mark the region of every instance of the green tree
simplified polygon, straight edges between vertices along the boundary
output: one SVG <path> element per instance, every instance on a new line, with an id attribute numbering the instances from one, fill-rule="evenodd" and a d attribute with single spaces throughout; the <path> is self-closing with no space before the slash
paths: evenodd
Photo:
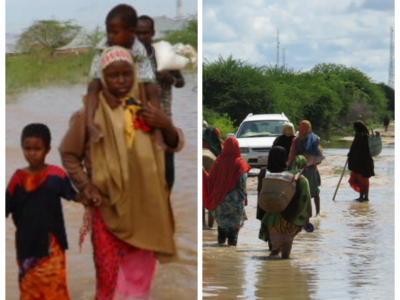
<path id="1" fill-rule="evenodd" d="M 32 25 L 22 33 L 17 43 L 17 46 L 22 52 L 38 54 L 48 54 L 52 55 L 57 48 L 67 44 L 72 40 L 81 29 L 81 26 L 74 25 L 72 21 L 44 20 L 36 21 Z"/>
<path id="2" fill-rule="evenodd" d="M 237 127 L 245 117 L 250 113 L 271 113 L 273 108 L 272 89 L 271 82 L 269 82 L 264 74 L 264 67 L 257 67 L 242 61 L 234 59 L 230 56 L 226 60 L 221 57 L 216 61 L 211 63 L 206 61 L 203 65 L 203 104 L 207 107 L 221 114 L 226 112 L 234 122 Z"/>
<path id="3" fill-rule="evenodd" d="M 88 45 L 93 49 L 96 47 L 103 37 L 105 37 L 106 33 L 102 30 L 100 26 L 96 26 L 96 28 L 90 32 L 86 34 L 86 38 L 88 42 Z"/>
<path id="4" fill-rule="evenodd" d="M 225 140 L 227 138 L 227 134 L 230 133 L 236 133 L 237 129 L 238 128 L 234 126 L 233 121 L 232 121 L 227 113 L 220 114 L 205 107 L 203 107 L 203 116 L 204 120 L 206 120 L 208 124 L 208 126 L 212 126 L 217 128 L 219 129 L 221 134 L 221 138 Z"/>
<path id="5" fill-rule="evenodd" d="M 376 85 L 384 92 L 384 94 L 388 101 L 387 110 L 391 111 L 393 114 L 394 117 L 395 107 L 395 92 L 393 88 L 389 86 L 384 83 L 380 83 Z"/>

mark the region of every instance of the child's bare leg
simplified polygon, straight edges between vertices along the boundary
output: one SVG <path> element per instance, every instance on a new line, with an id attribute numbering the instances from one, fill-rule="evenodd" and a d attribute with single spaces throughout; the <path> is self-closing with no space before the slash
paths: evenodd
<path id="1" fill-rule="evenodd" d="M 156 83 L 140 83 L 139 86 L 140 91 L 141 95 L 141 99 L 143 103 L 144 104 L 148 102 L 152 104 L 153 107 L 157 108 L 161 108 L 161 102 L 160 85 Z"/>
<path id="2" fill-rule="evenodd" d="M 282 245 L 282 258 L 284 259 L 288 259 L 290 256 L 293 240 L 291 241 L 286 243 Z"/>
<path id="3" fill-rule="evenodd" d="M 148 103 L 150 103 L 153 107 L 157 109 L 161 108 L 161 94 L 160 85 L 156 83 L 140 83 L 139 86 L 141 92 L 141 96 L 143 104 Z M 165 138 L 162 133 L 160 129 L 154 129 L 153 131 L 153 135 L 155 139 L 156 143 L 160 148 L 164 148 L 165 146 Z"/>

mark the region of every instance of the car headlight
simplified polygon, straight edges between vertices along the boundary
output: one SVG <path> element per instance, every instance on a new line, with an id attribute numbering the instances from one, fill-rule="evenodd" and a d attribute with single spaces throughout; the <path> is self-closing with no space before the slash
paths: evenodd
<path id="1" fill-rule="evenodd" d="M 241 153 L 249 153 L 249 148 L 240 148 Z"/>

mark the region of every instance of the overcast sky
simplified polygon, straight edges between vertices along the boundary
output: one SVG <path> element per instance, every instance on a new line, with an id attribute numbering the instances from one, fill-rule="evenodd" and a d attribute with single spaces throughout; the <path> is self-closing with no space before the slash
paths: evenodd
<path id="1" fill-rule="evenodd" d="M 218 0 L 203 0 L 203 57 L 211 62 L 221 56 L 225 58 L 231 54 L 235 58 L 247 61 L 257 65 L 275 65 L 277 55 L 277 32 L 279 28 L 280 48 L 280 63 L 282 63 L 282 49 L 285 48 L 285 61 L 288 67 L 297 70 L 307 71 L 319 63 L 330 63 L 343 64 L 349 67 L 355 67 L 362 71 L 375 81 L 388 83 L 388 76 L 390 52 L 390 27 L 394 25 L 394 0 Z"/>
<path id="2" fill-rule="evenodd" d="M 33 21 L 54 18 L 61 20 L 76 20 L 78 25 L 84 26 L 88 29 L 92 29 L 99 25 L 104 27 L 104 21 L 108 11 L 116 5 L 125 3 L 134 6 L 139 15 L 144 14 L 152 16 L 158 16 L 165 15 L 171 17 L 176 17 L 176 0 L 137 0 L 133 1 L 107 0 L 6 0 L 6 33 L 18 34 L 26 28 L 32 25 Z M 197 0 L 182 0 L 183 8 L 182 10 L 184 15 L 192 15 L 197 14 Z"/>

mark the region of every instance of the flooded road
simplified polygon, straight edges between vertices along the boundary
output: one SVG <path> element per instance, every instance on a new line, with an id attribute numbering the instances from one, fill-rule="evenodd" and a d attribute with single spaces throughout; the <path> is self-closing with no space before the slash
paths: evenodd
<path id="1" fill-rule="evenodd" d="M 310 222 L 314 225 L 315 229 L 313 233 L 300 232 L 294 241 L 290 260 L 268 259 L 268 244 L 258 239 L 260 223 L 256 218 L 256 177 L 249 177 L 248 182 L 249 204 L 246 208 L 248 219 L 240 233 L 237 247 L 218 247 L 216 224 L 213 230 L 203 230 L 203 299 L 272 299 L 276 300 L 311 299 L 394 299 L 394 147 L 387 147 L 375 160 L 375 176 L 370 181 L 370 202 L 362 203 L 352 201 L 359 196 L 348 184 L 349 175 L 346 171 L 335 201 L 331 201 L 346 159 L 347 149 L 327 149 L 324 153 L 327 158 L 320 167 L 322 181 L 321 192 L 321 216 L 311 218 Z"/>
<path id="2" fill-rule="evenodd" d="M 197 74 L 185 75 L 186 85 L 183 89 L 174 89 L 173 110 L 175 124 L 183 129 L 186 137 L 186 145 L 183 151 L 175 155 L 175 184 L 172 196 L 172 202 L 176 223 L 176 238 L 179 259 L 175 262 L 159 266 L 152 291 L 152 299 L 197 299 L 197 293 L 197 122 L 197 92 L 194 88 L 197 84 Z M 6 105 L 6 177 L 7 183 L 14 171 L 26 165 L 20 149 L 20 133 L 24 125 L 33 122 L 40 122 L 45 123 L 50 127 L 53 136 L 52 149 L 46 162 L 60 165 L 57 148 L 67 128 L 69 119 L 72 113 L 81 107 L 81 97 L 87 88 L 82 85 L 69 87 L 48 88 L 21 95 L 15 102 Z M 69 243 L 68 259 L 69 284 L 72 300 L 92 300 L 95 292 L 95 274 L 89 238 L 85 244 L 83 254 L 79 254 L 78 243 L 79 229 L 82 223 L 83 209 L 81 205 L 65 201 L 63 205 Z M 6 300 L 19 300 L 18 277 L 18 270 L 15 258 L 14 239 L 14 227 L 11 219 L 7 219 L 6 224 Z"/>

